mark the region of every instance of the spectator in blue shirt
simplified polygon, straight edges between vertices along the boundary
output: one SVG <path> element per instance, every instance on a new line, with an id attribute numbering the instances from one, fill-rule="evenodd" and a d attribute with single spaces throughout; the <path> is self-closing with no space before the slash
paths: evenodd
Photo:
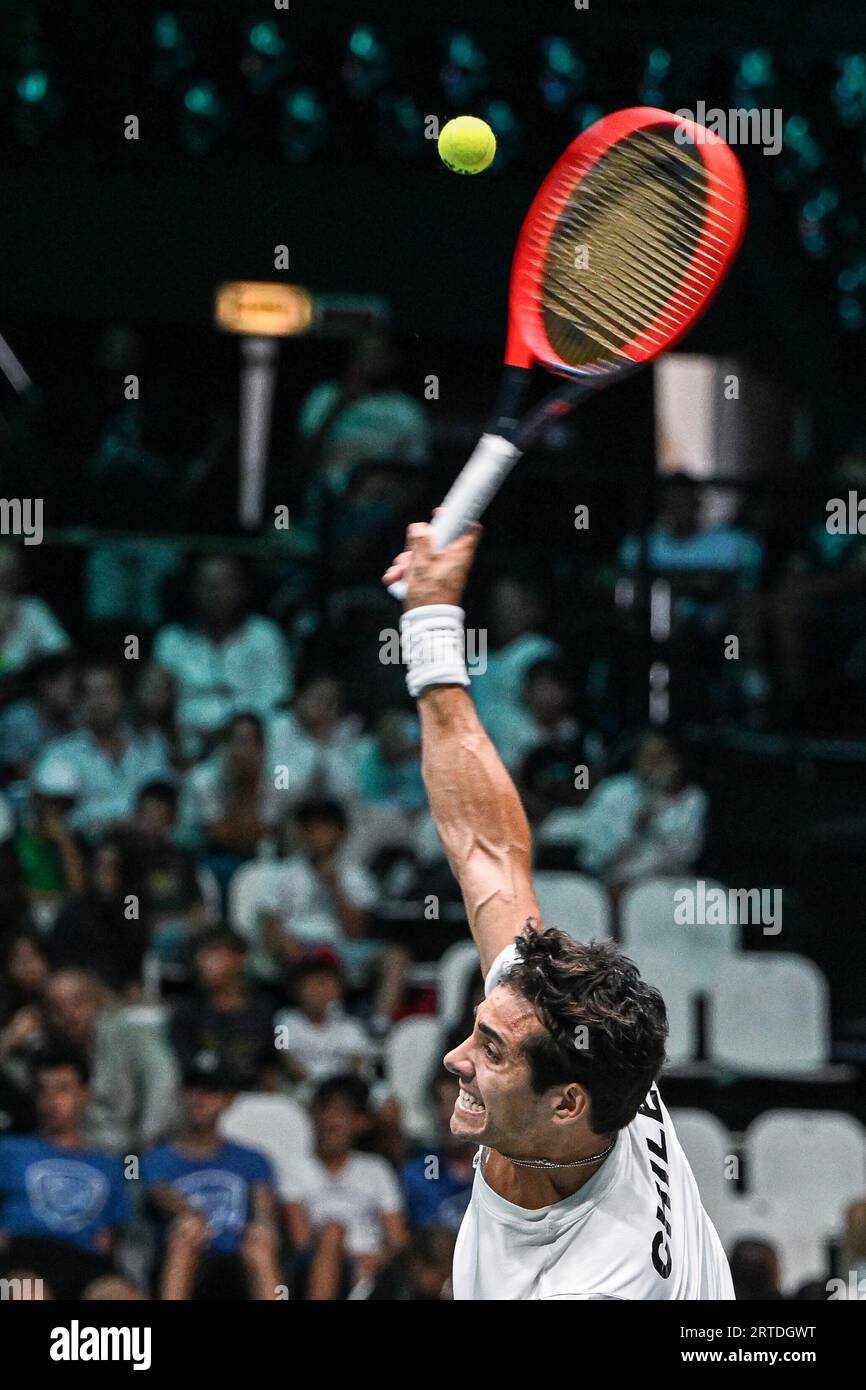
<path id="1" fill-rule="evenodd" d="M 81 1122 L 90 1097 L 86 1064 L 74 1054 L 44 1054 L 35 1066 L 37 1134 L 0 1137 L 0 1236 L 8 1238 L 5 1257 L 34 1266 L 69 1296 L 97 1274 L 109 1272 L 115 1235 L 128 1219 L 128 1199 L 121 1161 L 82 1146 Z"/>
<path id="2" fill-rule="evenodd" d="M 273 1172 L 269 1160 L 260 1152 L 223 1140 L 218 1130 L 219 1120 L 234 1098 L 233 1078 L 217 1060 L 212 1066 L 199 1065 L 187 1071 L 184 1081 L 184 1124 L 177 1139 L 159 1146 L 143 1158 L 142 1173 L 148 1204 L 158 1223 L 163 1250 L 159 1282 L 162 1297 L 245 1297 L 260 1298 L 274 1298 L 280 1283 Z M 167 1289 L 167 1281 L 176 1281 L 178 1264 L 186 1265 L 187 1291 L 180 1295 Z"/>
<path id="3" fill-rule="evenodd" d="M 406 1202 L 409 1224 L 416 1229 L 431 1226 L 444 1227 L 456 1234 L 469 1201 L 474 1175 L 474 1150 L 451 1134 L 450 1121 L 459 1088 L 458 1079 L 443 1069 L 432 1078 L 430 1092 L 436 1115 L 437 1142 L 432 1149 L 428 1146 L 405 1163 L 400 1174 L 400 1180 Z"/>

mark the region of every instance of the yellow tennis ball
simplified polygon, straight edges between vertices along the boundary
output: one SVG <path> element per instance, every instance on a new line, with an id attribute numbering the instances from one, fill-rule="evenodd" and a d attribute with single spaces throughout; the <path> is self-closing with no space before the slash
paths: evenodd
<path id="1" fill-rule="evenodd" d="M 471 116 L 460 116 L 449 121 L 441 130 L 438 141 L 438 150 L 443 163 L 454 172 L 462 174 L 475 174 L 487 168 L 493 160 L 496 152 L 496 140 L 493 130 L 484 120 Z"/>

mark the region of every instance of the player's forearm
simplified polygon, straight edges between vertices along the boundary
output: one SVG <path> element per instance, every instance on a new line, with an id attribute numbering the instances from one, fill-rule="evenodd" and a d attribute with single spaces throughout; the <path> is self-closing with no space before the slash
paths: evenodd
<path id="1" fill-rule="evenodd" d="M 531 845 L 529 827 L 514 784 L 480 722 L 467 692 L 457 685 L 428 689 L 418 702 L 422 731 L 422 772 L 432 815 L 449 863 L 460 884 L 470 924 L 485 973 L 502 947 L 514 938 L 526 917 L 538 913 L 530 879 Z"/>

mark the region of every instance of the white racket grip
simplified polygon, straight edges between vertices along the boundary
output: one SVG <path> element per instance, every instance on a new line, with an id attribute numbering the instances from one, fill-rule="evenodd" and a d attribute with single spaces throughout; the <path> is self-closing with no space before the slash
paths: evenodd
<path id="1" fill-rule="evenodd" d="M 464 467 L 447 494 L 431 524 L 436 545 L 440 549 L 465 532 L 471 524 L 480 517 L 508 474 L 521 456 L 521 451 L 513 444 L 499 435 L 484 434 Z M 388 587 L 389 594 L 402 601 L 406 597 L 407 585 L 405 580 L 397 580 Z"/>

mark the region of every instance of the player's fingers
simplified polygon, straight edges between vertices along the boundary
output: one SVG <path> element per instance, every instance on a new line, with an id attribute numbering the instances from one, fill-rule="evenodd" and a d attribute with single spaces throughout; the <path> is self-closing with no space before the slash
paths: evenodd
<path id="1" fill-rule="evenodd" d="M 416 522 L 409 525 L 406 536 L 406 544 L 411 553 L 420 557 L 428 557 L 433 549 L 433 538 L 432 529 L 429 523 Z"/>
<path id="2" fill-rule="evenodd" d="M 409 567 L 411 559 L 411 554 L 408 550 L 397 555 L 382 577 L 384 583 L 389 584 L 400 578 L 404 577 Z"/>

